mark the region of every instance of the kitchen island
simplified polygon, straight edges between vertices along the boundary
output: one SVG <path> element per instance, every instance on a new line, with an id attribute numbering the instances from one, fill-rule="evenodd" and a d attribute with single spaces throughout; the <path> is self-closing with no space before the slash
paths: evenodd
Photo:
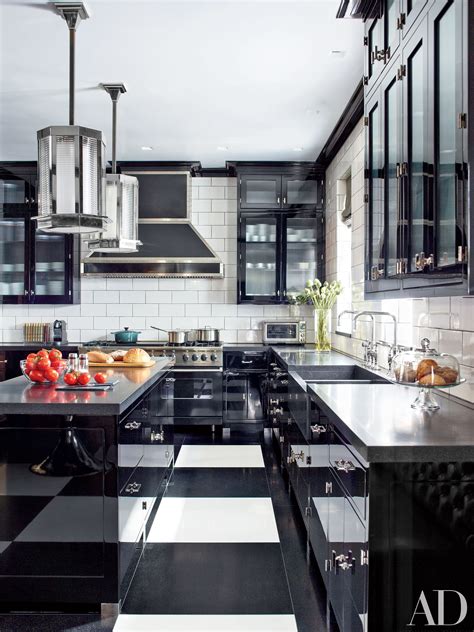
<path id="1" fill-rule="evenodd" d="M 106 369 L 109 379 L 119 381 L 111 391 L 59 391 L 53 386 L 31 385 L 22 376 L 0 384 L 0 503 L 2 519 L 0 523 L 0 607 L 4 610 L 98 610 L 106 604 L 119 604 L 127 589 L 139 558 L 148 529 L 171 474 L 173 463 L 173 439 L 171 430 L 162 426 L 156 412 L 156 392 L 172 364 L 166 357 L 149 368 Z"/>

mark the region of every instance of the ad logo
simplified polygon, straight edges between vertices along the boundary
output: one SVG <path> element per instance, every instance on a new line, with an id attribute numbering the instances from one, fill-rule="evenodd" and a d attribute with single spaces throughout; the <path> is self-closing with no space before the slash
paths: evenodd
<path id="1" fill-rule="evenodd" d="M 426 596 L 422 590 L 415 607 L 412 617 L 408 626 L 415 626 L 414 619 L 419 626 L 423 618 L 425 622 L 424 626 L 455 626 L 462 622 L 467 617 L 467 602 L 463 594 L 455 590 L 433 590 L 438 593 L 437 604 L 437 611 L 433 612 L 430 608 Z M 445 597 L 446 593 L 454 593 L 457 597 L 459 601 L 458 610 L 459 614 L 456 622 L 449 622 L 445 620 Z"/>

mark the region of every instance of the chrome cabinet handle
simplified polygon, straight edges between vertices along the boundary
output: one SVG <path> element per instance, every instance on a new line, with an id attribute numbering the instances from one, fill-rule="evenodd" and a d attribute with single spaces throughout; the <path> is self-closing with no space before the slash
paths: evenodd
<path id="1" fill-rule="evenodd" d="M 142 426 L 142 422 L 132 421 L 131 422 L 127 422 L 124 426 L 125 429 L 130 430 L 134 430 L 138 429 Z"/>
<path id="2" fill-rule="evenodd" d="M 272 405 L 278 405 L 280 403 L 278 399 L 269 399 L 269 404 Z"/>
<path id="3" fill-rule="evenodd" d="M 327 432 L 327 430 L 326 426 L 317 424 L 315 425 L 311 425 L 310 427 L 312 432 L 319 435 L 323 433 Z"/>
<path id="4" fill-rule="evenodd" d="M 241 363 L 244 364 L 252 364 L 253 362 L 253 360 L 242 360 Z"/>
<path id="5" fill-rule="evenodd" d="M 283 414 L 283 412 L 284 412 L 282 407 L 278 408 L 274 408 L 270 410 L 270 414 L 274 415 Z"/>
<path id="6" fill-rule="evenodd" d="M 142 484 L 133 482 L 134 483 L 130 483 L 126 486 L 125 491 L 127 493 L 137 493 L 140 491 Z"/>
<path id="7" fill-rule="evenodd" d="M 168 382 L 175 382 L 176 380 L 177 379 L 172 377 L 169 377 L 165 378 L 165 381 Z"/>
<path id="8" fill-rule="evenodd" d="M 337 471 L 343 471 L 347 473 L 350 471 L 353 471 L 357 469 L 351 461 L 347 461 L 343 459 L 339 459 L 334 462 Z"/>
<path id="9" fill-rule="evenodd" d="M 289 464 L 294 463 L 298 460 L 299 460 L 303 461 L 305 456 L 303 449 L 302 451 L 298 453 L 293 452 L 292 448 L 291 450 L 290 448 L 290 456 L 287 457 L 287 463 Z"/>
<path id="10" fill-rule="evenodd" d="M 156 432 L 152 430 L 151 433 L 150 437 L 151 441 L 158 441 L 163 442 L 164 440 L 164 431 L 158 432 Z"/>
<path id="11" fill-rule="evenodd" d="M 341 554 L 337 555 L 335 551 L 332 552 L 333 560 L 333 567 L 336 573 L 338 572 L 338 569 L 345 571 L 353 569 L 353 572 L 355 568 L 353 554 L 352 556 L 352 551 L 348 551 L 348 555 Z"/>

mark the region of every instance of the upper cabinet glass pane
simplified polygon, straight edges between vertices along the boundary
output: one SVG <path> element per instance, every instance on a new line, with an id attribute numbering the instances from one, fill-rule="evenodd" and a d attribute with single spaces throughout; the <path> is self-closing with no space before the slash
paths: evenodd
<path id="1" fill-rule="evenodd" d="M 318 262 L 321 254 L 318 247 L 317 239 L 316 218 L 288 218 L 286 225 L 286 240 L 287 244 L 286 253 L 286 294 L 299 293 L 304 289 L 307 280 L 320 276 L 318 270 Z"/>
<path id="2" fill-rule="evenodd" d="M 242 176 L 241 193 L 241 205 L 250 208 L 272 208 L 280 206 L 281 186 L 281 176 Z"/>
<path id="3" fill-rule="evenodd" d="M 260 218 L 245 218 L 245 295 L 250 296 L 275 296 L 276 292 L 277 268 L 277 222 L 275 218 L 264 219 Z"/>
<path id="4" fill-rule="evenodd" d="M 52 235 L 36 231 L 35 240 L 35 279 L 34 283 L 36 296 L 63 296 L 66 292 L 66 252 L 65 235 Z"/>
<path id="5" fill-rule="evenodd" d="M 18 178 L 0 177 L 0 210 L 5 210 L 14 206 L 27 204 L 28 190 L 28 184 L 25 180 Z"/>
<path id="6" fill-rule="evenodd" d="M 286 179 L 286 193 L 284 196 L 283 203 L 287 205 L 301 206 L 304 205 L 316 206 L 318 201 L 318 183 L 314 180 Z"/>
<path id="7" fill-rule="evenodd" d="M 369 115 L 369 181 L 370 227 L 370 278 L 375 280 L 384 274 L 384 222 L 383 181 L 381 177 L 383 164 L 383 153 L 380 124 L 380 112 L 378 104 L 371 111 Z"/>
<path id="8" fill-rule="evenodd" d="M 457 119 L 456 112 L 457 91 L 458 87 L 456 79 L 457 75 L 455 6 L 452 2 L 436 24 L 435 29 L 435 84 L 436 88 L 435 129 L 436 140 L 435 144 L 437 171 L 436 187 L 437 205 L 437 220 L 436 224 L 437 244 L 437 266 L 454 265 L 457 260 L 457 246 L 460 241 L 457 235 L 457 170 L 456 160 L 458 131 L 456 123 Z"/>
<path id="9" fill-rule="evenodd" d="M 25 222 L 21 220 L 6 219 L 2 218 L 0 221 L 0 268 L 1 272 L 0 283 L 0 296 L 23 296 L 25 292 Z"/>
<path id="10" fill-rule="evenodd" d="M 386 47 L 391 46 L 395 39 L 397 35 L 397 27 L 398 7 L 399 0 L 387 0 L 385 16 L 385 34 L 386 42 L 385 40 Z"/>
<path id="11" fill-rule="evenodd" d="M 397 272 L 398 249 L 397 245 L 399 222 L 399 202 L 397 170 L 398 152 L 398 128 L 399 124 L 398 111 L 398 85 L 396 77 L 385 92 L 385 196 L 387 227 L 386 233 L 387 251 L 387 276 L 394 276 Z"/>

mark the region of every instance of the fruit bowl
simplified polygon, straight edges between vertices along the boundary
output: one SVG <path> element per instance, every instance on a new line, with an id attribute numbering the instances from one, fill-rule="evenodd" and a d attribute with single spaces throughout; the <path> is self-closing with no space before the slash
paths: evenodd
<path id="1" fill-rule="evenodd" d="M 28 372 L 26 366 L 28 360 L 20 360 L 20 366 L 23 376 L 27 379 L 29 383 L 34 384 L 49 385 L 57 383 L 65 372 L 66 367 L 65 363 L 58 367 L 54 369 L 58 375 L 58 379 L 52 380 L 46 378 L 43 372 L 37 371 L 35 372 L 40 374 L 37 379 L 31 379 L 30 374 L 34 371 Z M 38 378 L 41 376 L 41 379 Z"/>

